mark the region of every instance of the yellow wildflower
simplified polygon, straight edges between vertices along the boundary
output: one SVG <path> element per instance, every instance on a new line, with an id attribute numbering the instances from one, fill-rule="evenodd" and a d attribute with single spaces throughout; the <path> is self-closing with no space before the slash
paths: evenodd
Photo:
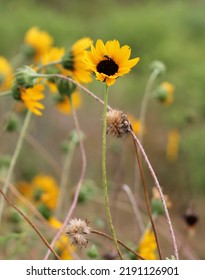
<path id="1" fill-rule="evenodd" d="M 128 114 L 128 118 L 131 124 L 133 131 L 136 135 L 138 135 L 142 133 L 142 135 L 145 131 L 145 130 L 140 121 L 140 120 L 134 118 L 132 115 Z"/>
<path id="2" fill-rule="evenodd" d="M 0 56 L 0 91 L 3 91 L 9 89 L 11 85 L 12 79 L 12 69 L 9 63 L 4 57 Z"/>
<path id="3" fill-rule="evenodd" d="M 50 49 L 53 43 L 53 39 L 47 32 L 39 30 L 37 27 L 32 27 L 26 32 L 25 36 L 24 41 L 27 46 L 31 47 L 31 50 L 33 50 L 35 63 L 36 62 L 38 62 L 43 55 Z"/>
<path id="4" fill-rule="evenodd" d="M 75 252 L 75 247 L 71 245 L 69 238 L 64 234 L 56 241 L 56 242 L 54 246 L 55 251 L 56 251 L 62 260 L 71 260 L 73 259 L 72 254 L 73 253 Z"/>
<path id="5" fill-rule="evenodd" d="M 70 114 L 72 113 L 72 109 L 70 101 L 68 96 L 64 95 L 60 95 L 60 97 L 57 101 L 56 105 L 59 111 L 65 114 Z M 82 103 L 81 95 L 77 92 L 76 91 L 72 93 L 72 102 L 75 109 L 81 108 L 80 107 Z"/>
<path id="6" fill-rule="evenodd" d="M 18 187 L 22 194 L 35 204 L 37 206 L 43 203 L 47 207 L 52 210 L 56 208 L 59 191 L 59 188 L 56 182 L 52 177 L 45 175 L 39 175 L 34 177 L 30 184 L 26 182 L 24 182 L 20 183 Z"/>
<path id="7" fill-rule="evenodd" d="M 84 60 L 85 58 L 85 50 L 91 46 L 92 42 L 91 38 L 86 37 L 81 39 L 80 39 L 73 44 L 70 51 L 63 56 L 62 60 L 62 64 L 64 68 L 62 74 L 67 75 L 65 76 L 70 76 L 77 81 L 80 82 L 87 83 L 92 81 L 91 76 L 88 68 Z"/>
<path id="8" fill-rule="evenodd" d="M 135 66 L 139 61 L 139 57 L 134 59 L 130 59 L 131 51 L 130 47 L 126 45 L 121 48 L 118 40 L 107 41 L 105 45 L 102 40 L 98 39 L 95 47 L 91 45 L 91 51 L 86 52 L 86 60 L 87 65 L 91 72 L 92 72 L 96 75 L 96 79 L 102 82 L 106 82 L 106 85 L 109 86 L 113 85 L 118 77 L 122 76 L 130 72 L 131 68 Z"/>
<path id="9" fill-rule="evenodd" d="M 42 65 L 43 65 L 47 64 L 51 62 L 60 61 L 62 57 L 65 53 L 65 49 L 64 48 L 52 47 L 51 49 L 42 56 L 41 61 Z"/>
<path id="10" fill-rule="evenodd" d="M 168 161 L 173 162 L 177 160 L 179 150 L 180 140 L 180 134 L 178 130 L 176 129 L 172 129 L 174 130 L 170 130 L 168 134 L 168 139 L 166 149 L 166 156 Z"/>
<path id="11" fill-rule="evenodd" d="M 44 90 L 44 86 L 40 84 L 37 84 L 33 87 L 26 88 L 20 87 L 20 98 L 24 103 L 27 108 L 32 112 L 37 115 L 42 115 L 42 113 L 40 110 L 44 109 L 44 105 L 39 102 L 40 100 L 44 99 L 44 94 L 41 92 Z"/>
<path id="12" fill-rule="evenodd" d="M 175 89 L 174 85 L 168 82 L 163 82 L 163 84 L 162 82 L 156 92 L 156 96 L 160 102 L 161 102 L 166 105 L 171 105 L 173 103 L 174 99 L 174 98 L 173 94 Z"/>
<path id="13" fill-rule="evenodd" d="M 154 233 L 152 232 L 148 229 L 144 234 L 144 235 L 140 243 L 138 248 L 138 252 L 144 259 L 149 260 L 155 260 L 157 259 L 156 252 L 157 247 L 155 239 Z"/>

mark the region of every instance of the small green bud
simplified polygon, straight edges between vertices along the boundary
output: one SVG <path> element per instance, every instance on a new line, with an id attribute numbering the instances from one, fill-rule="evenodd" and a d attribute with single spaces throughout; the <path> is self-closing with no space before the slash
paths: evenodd
<path id="1" fill-rule="evenodd" d="M 157 198 L 153 198 L 155 199 L 152 199 L 151 204 L 151 209 L 153 214 L 162 215 L 164 215 L 164 208 L 161 200 Z"/>
<path id="2" fill-rule="evenodd" d="M 21 95 L 20 88 L 15 82 L 11 89 L 12 95 L 14 99 L 19 101 L 20 99 L 21 101 Z"/>
<path id="3" fill-rule="evenodd" d="M 20 214 L 18 212 L 14 211 L 12 211 L 9 216 L 10 221 L 15 224 L 17 224 L 22 220 Z"/>
<path id="4" fill-rule="evenodd" d="M 97 247 L 93 244 L 87 251 L 87 256 L 92 259 L 96 259 L 99 255 L 99 253 Z"/>
<path id="5" fill-rule="evenodd" d="M 153 61 L 150 66 L 151 71 L 158 71 L 158 75 L 164 73 L 166 71 L 166 67 L 164 63 L 160 61 L 156 60 L 157 61 Z"/>
<path id="6" fill-rule="evenodd" d="M 167 98 L 168 97 L 168 93 L 167 90 L 161 87 L 158 87 L 154 94 L 154 97 L 158 99 L 160 102 L 164 102 Z"/>
<path id="7" fill-rule="evenodd" d="M 43 216 L 46 220 L 50 220 L 48 219 L 52 216 L 52 212 L 44 203 L 40 203 L 37 208 L 39 211 Z"/>
<path id="8" fill-rule="evenodd" d="M 8 155 L 4 155 L 0 157 L 0 169 L 3 168 L 7 168 L 5 169 L 9 168 L 11 160 L 11 157 Z"/>
<path id="9" fill-rule="evenodd" d="M 65 95 L 69 97 L 70 97 L 73 92 L 75 91 L 76 87 L 77 86 L 73 84 L 66 80 L 58 79 L 57 83 L 57 87 L 59 92 L 61 95 Z"/>
<path id="10" fill-rule="evenodd" d="M 19 86 L 26 88 L 33 87 L 36 83 L 37 75 L 36 71 L 35 71 L 31 68 L 27 66 L 25 66 L 16 70 L 18 71 L 15 74 L 16 80 L 16 84 Z"/>
<path id="11" fill-rule="evenodd" d="M 33 58 L 36 52 L 35 48 L 30 45 L 26 44 L 24 44 L 21 48 L 21 50 L 23 54 L 26 58 Z"/>
<path id="12" fill-rule="evenodd" d="M 19 127 L 20 125 L 20 121 L 18 117 L 15 113 L 12 113 L 8 120 L 8 122 L 6 128 L 7 131 L 10 132 L 16 131 Z"/>
<path id="13" fill-rule="evenodd" d="M 72 71 L 73 69 L 73 59 L 72 55 L 68 52 L 62 57 L 62 64 L 64 68 Z"/>
<path id="14" fill-rule="evenodd" d="M 70 141 L 75 142 L 73 143 L 79 144 L 81 138 L 82 140 L 84 137 L 84 135 L 82 131 L 81 130 L 80 135 L 78 135 L 77 131 L 73 130 L 70 135 Z"/>
<path id="15" fill-rule="evenodd" d="M 67 154 L 70 150 L 70 142 L 67 140 L 66 140 L 62 142 L 60 146 L 60 150 L 61 148 L 62 153 Z"/>

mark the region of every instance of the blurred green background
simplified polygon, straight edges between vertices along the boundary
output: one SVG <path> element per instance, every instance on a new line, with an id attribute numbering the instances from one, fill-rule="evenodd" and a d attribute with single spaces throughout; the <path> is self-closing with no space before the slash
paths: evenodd
<path id="1" fill-rule="evenodd" d="M 10 59 L 19 52 L 25 32 L 32 26 L 36 26 L 52 35 L 56 46 L 69 48 L 77 39 L 88 35 L 95 41 L 99 38 L 106 40 L 118 39 L 122 45 L 126 44 L 132 47 L 132 57 L 140 56 L 141 60 L 128 76 L 121 78 L 110 90 L 109 102 L 111 106 L 122 109 L 138 118 L 142 98 L 146 83 L 150 74 L 150 64 L 155 60 L 160 60 L 167 66 L 167 72 L 156 81 L 156 86 L 165 80 L 175 84 L 174 103 L 167 108 L 155 100 L 150 100 L 146 121 L 147 132 L 145 136 L 145 148 L 164 189 L 171 197 L 177 214 L 180 218 L 189 202 L 193 202 L 203 218 L 204 212 L 203 208 L 205 189 L 205 128 L 204 124 L 205 112 L 205 60 L 204 56 L 205 44 L 205 1 L 201 0 L 171 1 L 162 0 L 128 1 L 116 0 L 112 1 L 86 0 L 79 1 L 53 0 L 42 1 L 38 0 L 0 0 L 1 7 L 0 12 L 0 54 Z M 81 126 L 88 138 L 86 143 L 90 160 L 88 175 L 101 183 L 100 171 L 92 161 L 91 157 L 97 154 L 100 160 L 100 141 L 95 140 L 96 134 L 101 134 L 101 125 L 100 120 L 102 112 L 101 106 L 95 104 L 91 99 L 85 97 L 84 111 L 79 113 L 82 120 Z M 181 133 L 180 153 L 177 162 L 171 163 L 166 162 L 166 143 L 168 130 L 176 127 Z M 101 96 L 105 87 L 95 81 L 87 87 Z M 54 129 L 59 129 L 59 120 L 63 122 L 63 116 L 51 123 L 47 133 L 54 134 Z M 113 160 L 117 158 L 115 147 L 121 145 L 115 140 L 109 143 Z M 46 125 L 49 119 L 37 120 L 37 125 Z M 51 139 L 41 134 L 40 139 L 46 142 Z M 128 171 L 127 178 L 129 184 L 134 184 Z M 117 169 L 117 164 L 110 161 L 112 165 Z M 200 253 L 203 259 L 205 254 Z M 132 157 L 131 152 L 128 156 Z"/>

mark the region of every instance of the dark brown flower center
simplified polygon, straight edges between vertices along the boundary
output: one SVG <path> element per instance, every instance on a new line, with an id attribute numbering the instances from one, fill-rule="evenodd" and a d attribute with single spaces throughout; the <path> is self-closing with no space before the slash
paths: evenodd
<path id="1" fill-rule="evenodd" d="M 113 74 L 117 73 L 118 69 L 119 69 L 118 65 L 114 62 L 114 60 L 109 57 L 105 56 L 107 59 L 100 61 L 97 66 L 97 71 L 100 73 L 106 74 L 108 76 L 115 75 Z"/>

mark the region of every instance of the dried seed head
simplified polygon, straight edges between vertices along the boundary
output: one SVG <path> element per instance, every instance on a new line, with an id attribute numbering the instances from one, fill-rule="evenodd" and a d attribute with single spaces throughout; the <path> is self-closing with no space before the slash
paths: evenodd
<path id="1" fill-rule="evenodd" d="M 107 134 L 109 134 L 115 137 L 121 137 L 127 134 L 130 130 L 130 123 L 127 116 L 124 112 L 116 110 L 110 110 L 107 114 Z"/>
<path id="2" fill-rule="evenodd" d="M 91 229 L 88 225 L 90 223 L 86 220 L 84 221 L 80 219 L 76 219 L 77 218 L 70 220 L 70 221 L 66 228 L 66 234 L 70 237 L 71 241 L 73 244 L 77 244 L 83 247 L 83 246 L 86 247 L 88 242 L 88 241 L 85 237 L 85 235 L 90 233 Z"/>

